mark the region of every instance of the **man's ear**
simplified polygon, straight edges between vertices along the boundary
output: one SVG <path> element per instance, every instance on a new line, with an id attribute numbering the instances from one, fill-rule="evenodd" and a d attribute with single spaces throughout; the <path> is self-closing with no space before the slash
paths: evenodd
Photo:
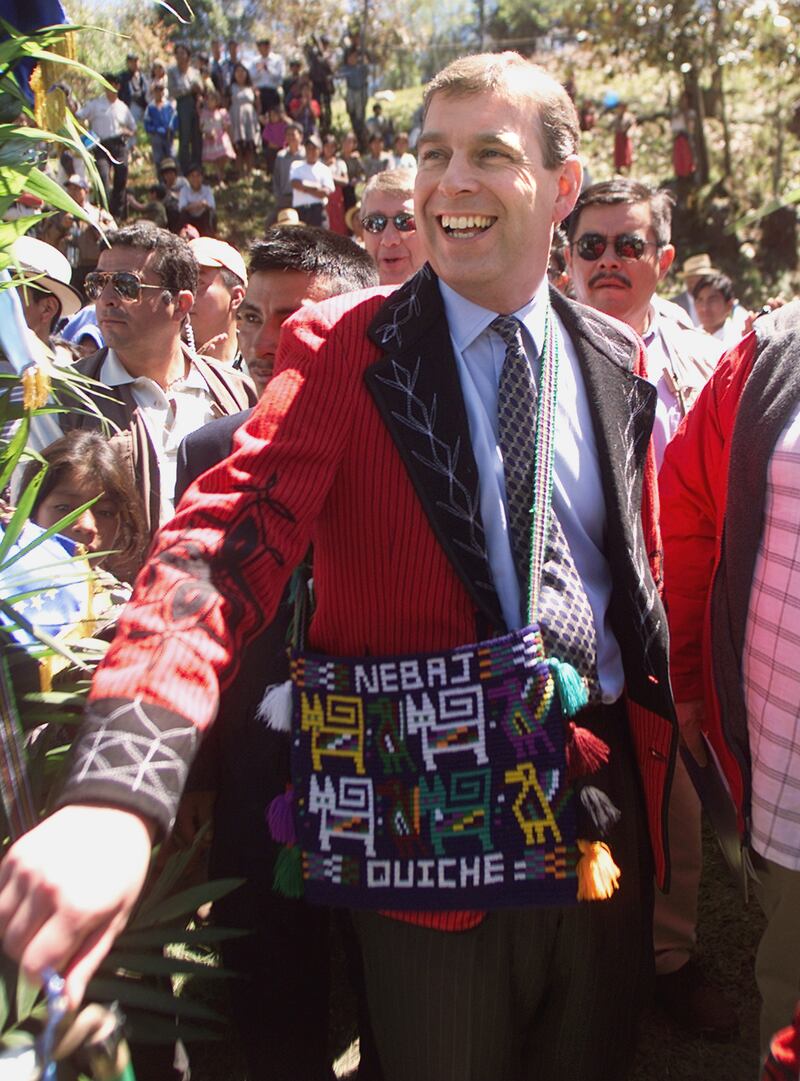
<path id="1" fill-rule="evenodd" d="M 181 321 L 190 311 L 194 304 L 195 298 L 194 294 L 189 290 L 181 290 L 173 295 L 173 301 L 175 308 L 175 315 Z"/>
<path id="2" fill-rule="evenodd" d="M 235 313 L 241 305 L 245 296 L 245 290 L 244 286 L 234 285 L 230 291 L 230 310 Z"/>
<path id="3" fill-rule="evenodd" d="M 659 281 L 664 278 L 669 270 L 675 258 L 675 249 L 673 245 L 667 244 L 661 251 L 659 257 Z"/>
<path id="4" fill-rule="evenodd" d="M 553 223 L 558 224 L 566 218 L 574 208 L 580 194 L 583 176 L 583 170 L 582 165 L 577 155 L 570 155 L 561 166 L 558 181 L 558 193 L 553 212 Z"/>

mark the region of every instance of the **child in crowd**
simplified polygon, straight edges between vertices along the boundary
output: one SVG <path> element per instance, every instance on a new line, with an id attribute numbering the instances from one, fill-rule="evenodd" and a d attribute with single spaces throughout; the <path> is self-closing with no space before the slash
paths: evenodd
<path id="1" fill-rule="evenodd" d="M 182 217 L 182 225 L 191 224 L 197 229 L 200 235 L 213 236 L 216 230 L 216 206 L 214 194 L 210 186 L 206 184 L 202 165 L 195 163 L 190 166 L 187 175 L 188 187 L 181 188 L 178 199 L 178 207 Z"/>
<path id="2" fill-rule="evenodd" d="M 31 510 L 31 521 L 43 529 L 48 529 L 74 510 L 93 499 L 98 500 L 61 532 L 67 538 L 84 546 L 88 553 L 104 553 L 92 564 L 108 572 L 121 582 L 133 582 L 144 560 L 147 546 L 144 512 L 131 475 L 126 469 L 123 455 L 115 440 L 95 432 L 76 430 L 55 441 L 42 452 L 48 468 Z M 24 488 L 40 470 L 39 462 L 31 462 L 26 466 L 22 483 Z"/>
<path id="3" fill-rule="evenodd" d="M 162 161 L 171 157 L 173 141 L 177 128 L 177 114 L 174 106 L 166 97 L 165 83 L 155 83 L 151 89 L 152 99 L 145 110 L 144 119 L 144 127 L 149 136 L 154 165 L 157 172 Z"/>
<path id="4" fill-rule="evenodd" d="M 288 125 L 288 119 L 279 107 L 274 107 L 268 110 L 267 121 L 262 128 L 262 134 L 266 163 L 267 172 L 271 177 L 277 153 L 285 146 L 286 133 Z"/>
<path id="5" fill-rule="evenodd" d="M 200 110 L 200 125 L 203 138 L 202 155 L 203 163 L 223 163 L 236 160 L 236 154 L 231 141 L 230 132 L 230 117 L 228 111 L 223 107 L 219 94 L 215 91 L 211 91 L 206 94 L 204 103 Z"/>
<path id="6" fill-rule="evenodd" d="M 234 69 L 231 90 L 230 115 L 232 136 L 241 171 L 246 176 L 251 173 L 254 163 L 256 142 L 261 138 L 255 106 L 255 92 L 249 72 L 243 64 L 237 63 Z"/>

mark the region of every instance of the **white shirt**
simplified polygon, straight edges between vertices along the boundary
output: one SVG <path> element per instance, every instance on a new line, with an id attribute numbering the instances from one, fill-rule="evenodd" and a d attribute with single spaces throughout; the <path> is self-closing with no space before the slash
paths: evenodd
<path id="1" fill-rule="evenodd" d="M 683 414 L 676 394 L 673 389 L 674 384 L 669 374 L 671 370 L 668 350 L 660 329 L 660 316 L 653 311 L 650 325 L 643 338 L 647 354 L 647 379 L 657 390 L 656 412 L 652 435 L 656 460 L 656 468 L 660 470 L 667 444 L 675 434 L 683 418 Z"/>
<path id="2" fill-rule="evenodd" d="M 402 169 L 414 172 L 417 172 L 417 161 L 413 154 L 407 151 L 399 155 L 392 152 L 389 153 L 390 169 Z"/>
<path id="3" fill-rule="evenodd" d="M 98 376 L 100 382 L 109 387 L 130 384 L 132 393 L 145 424 L 158 460 L 160 480 L 161 508 L 160 525 L 174 516 L 174 496 L 176 480 L 178 448 L 184 437 L 201 427 L 218 415 L 209 388 L 196 367 L 192 363 L 186 376 L 173 382 L 166 391 L 155 381 L 145 376 L 134 377 L 125 368 L 113 350 L 109 349 Z"/>
<path id="4" fill-rule="evenodd" d="M 207 185 L 203 184 L 197 191 L 190 186 L 187 182 L 185 187 L 181 187 L 178 196 L 178 206 L 180 210 L 186 209 L 191 203 L 202 202 L 212 209 L 215 209 L 215 198 L 212 189 Z"/>
<path id="5" fill-rule="evenodd" d="M 87 102 L 78 112 L 78 118 L 86 122 L 86 126 L 102 141 L 121 135 L 124 129 L 130 132 L 136 132 L 136 123 L 127 105 L 118 98 L 111 102 L 104 94 Z"/>
<path id="6" fill-rule="evenodd" d="M 612 583 L 604 548 L 606 515 L 601 472 L 588 399 L 573 343 L 556 317 L 560 359 L 558 374 L 553 503 L 594 616 L 599 679 L 604 701 L 615 702 L 621 694 L 625 683 L 621 655 L 608 615 Z M 499 381 L 505 358 L 505 345 L 496 333 L 487 329 L 497 314 L 467 300 L 439 281 L 468 417 L 472 444 L 480 480 L 480 509 L 486 536 L 489 562 L 507 628 L 516 629 L 523 625 L 520 591 L 509 538 L 503 462 L 499 446 L 497 407 Z M 529 361 L 539 356 L 544 342 L 544 323 L 548 288 L 545 280 L 533 300 L 513 314 L 523 325 L 523 337 Z"/>
<path id="7" fill-rule="evenodd" d="M 268 88 L 279 89 L 284 76 L 285 70 L 283 57 L 271 51 L 266 57 L 260 55 L 253 65 L 251 72 L 252 84 L 257 88 Z"/>
<path id="8" fill-rule="evenodd" d="M 312 165 L 304 161 L 297 161 L 292 163 L 290 171 L 290 182 L 298 180 L 312 183 L 315 187 L 322 188 L 332 193 L 335 189 L 333 175 L 329 167 L 318 161 Z M 321 199 L 316 195 L 292 188 L 293 207 L 304 206 L 322 203 L 323 205 L 327 203 L 327 198 Z"/>
<path id="9" fill-rule="evenodd" d="M 800 653 L 800 404 L 776 443 L 768 468 L 764 524 L 752 582 L 744 646 L 743 681 L 752 769 L 752 845 L 761 855 L 788 869 L 800 871 L 800 667 L 797 660 Z"/>

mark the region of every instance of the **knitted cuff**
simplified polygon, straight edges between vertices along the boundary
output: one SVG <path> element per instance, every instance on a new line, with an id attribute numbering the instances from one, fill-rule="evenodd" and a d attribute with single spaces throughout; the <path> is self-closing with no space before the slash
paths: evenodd
<path id="1" fill-rule="evenodd" d="M 101 699 L 89 703 L 82 726 L 72 748 L 71 764 L 65 785 L 56 802 L 57 808 L 71 803 L 109 803 L 138 813 L 156 822 L 161 835 L 167 835 L 172 828 L 190 764 L 197 748 L 199 733 L 186 717 L 138 698 L 132 701 L 127 699 Z"/>

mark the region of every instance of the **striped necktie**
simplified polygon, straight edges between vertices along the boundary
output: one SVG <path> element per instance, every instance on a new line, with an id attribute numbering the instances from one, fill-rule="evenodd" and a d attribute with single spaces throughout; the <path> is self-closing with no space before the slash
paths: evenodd
<path id="1" fill-rule="evenodd" d="M 500 448 L 503 456 L 511 544 L 524 607 L 527 603 L 530 571 L 531 509 L 533 498 L 534 458 L 537 404 L 536 386 L 524 348 L 519 320 L 512 316 L 498 316 L 490 325 L 505 344 L 506 352 L 498 390 L 498 416 Z M 591 701 L 600 701 L 600 693 L 597 673 L 596 634 L 593 614 L 558 517 L 552 509 L 542 577 L 538 618 L 547 654 L 572 665 L 586 679 Z"/>

